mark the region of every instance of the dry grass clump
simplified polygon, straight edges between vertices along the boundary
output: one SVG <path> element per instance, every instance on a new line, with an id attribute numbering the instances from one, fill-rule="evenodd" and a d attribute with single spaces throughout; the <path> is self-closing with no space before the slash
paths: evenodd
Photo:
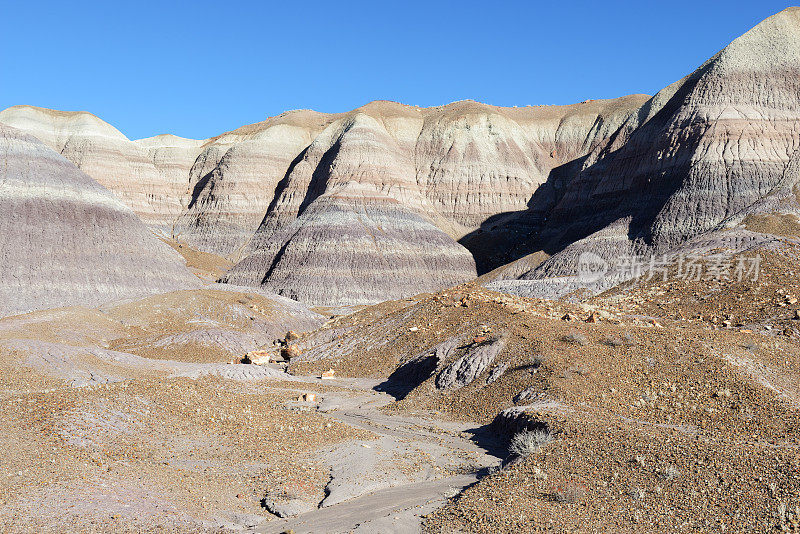
<path id="1" fill-rule="evenodd" d="M 615 336 L 607 337 L 602 340 L 602 343 L 608 346 L 616 348 L 625 346 L 630 347 L 634 346 L 636 343 L 632 335 L 626 332 L 621 336 Z"/>
<path id="2" fill-rule="evenodd" d="M 609 337 L 604 339 L 603 339 L 602 343 L 608 346 L 613 347 L 620 347 L 624 345 L 626 345 L 625 344 L 624 340 L 618 337 Z"/>
<path id="3" fill-rule="evenodd" d="M 644 500 L 646 493 L 642 488 L 637 486 L 631 489 L 628 493 L 631 498 L 636 501 Z"/>
<path id="4" fill-rule="evenodd" d="M 547 429 L 537 429 L 535 430 L 525 430 L 516 434 L 511 441 L 509 447 L 510 452 L 521 457 L 526 457 L 536 453 L 539 449 L 552 441 L 552 435 Z"/>

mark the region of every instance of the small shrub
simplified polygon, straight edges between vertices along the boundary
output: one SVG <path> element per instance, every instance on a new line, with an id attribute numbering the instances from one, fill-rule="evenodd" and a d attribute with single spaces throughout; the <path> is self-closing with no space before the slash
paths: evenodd
<path id="1" fill-rule="evenodd" d="M 545 445 L 552 441 L 552 435 L 548 430 L 542 429 L 525 430 L 516 434 L 512 439 L 509 448 L 510 452 L 521 457 L 526 457 L 532 455 Z"/>
<path id="2" fill-rule="evenodd" d="M 572 332 L 562 337 L 562 341 L 573 344 L 584 346 L 588 344 L 588 340 L 585 335 L 577 332 Z"/>
<path id="3" fill-rule="evenodd" d="M 580 364 L 570 368 L 569 371 L 578 375 L 579 376 L 587 376 L 589 373 L 589 369 L 586 365 L 582 364 Z"/>

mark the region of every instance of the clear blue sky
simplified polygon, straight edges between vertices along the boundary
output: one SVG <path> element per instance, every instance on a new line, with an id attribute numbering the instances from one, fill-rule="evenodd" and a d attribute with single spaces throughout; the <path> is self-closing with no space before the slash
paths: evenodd
<path id="1" fill-rule="evenodd" d="M 327 112 L 346 111 L 378 98 L 423 106 L 438 105 L 469 98 L 497 105 L 562 104 L 634 93 L 652 93 L 687 74 L 737 36 L 789 4 L 767 0 L 637 2 L 601 1 L 439 2 L 435 1 L 381 2 L 312 1 L 271 3 L 258 1 L 132 2 L 50 2 L 2 0 L 3 29 L 0 35 L 0 109 L 19 103 L 60 109 L 90 111 L 116 126 L 131 139 L 166 133 L 203 139 L 290 109 L 309 108 Z"/>

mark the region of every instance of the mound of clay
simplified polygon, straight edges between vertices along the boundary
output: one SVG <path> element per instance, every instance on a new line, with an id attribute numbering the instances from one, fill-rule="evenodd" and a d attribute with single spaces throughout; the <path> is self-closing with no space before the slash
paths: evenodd
<path id="1" fill-rule="evenodd" d="M 0 125 L 0 255 L 0 315 L 7 315 L 39 309 L 69 305 L 93 305 L 112 300 L 198 286 L 198 281 L 185 267 L 180 256 L 153 236 L 134 214 L 110 193 L 64 158 L 36 139 L 13 128 Z"/>

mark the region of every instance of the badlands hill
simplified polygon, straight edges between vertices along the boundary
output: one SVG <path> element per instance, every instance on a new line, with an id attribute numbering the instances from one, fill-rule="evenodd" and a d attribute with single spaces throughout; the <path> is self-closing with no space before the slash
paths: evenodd
<path id="1" fill-rule="evenodd" d="M 111 191 L 143 221 L 152 227 L 164 231 L 170 231 L 175 218 L 183 211 L 181 203 L 186 195 L 186 175 L 200 149 L 200 142 L 171 136 L 159 136 L 133 143 L 112 126 L 87 112 L 65 112 L 27 106 L 15 106 L 0 112 L 0 123 L 15 127 L 32 135 L 73 163 L 103 186 Z"/>
<path id="2" fill-rule="evenodd" d="M 24 129 L 59 151 L 129 204 L 147 224 L 191 247 L 242 261 L 226 279 L 237 283 L 264 287 L 315 304 L 363 303 L 405 296 L 419 290 L 433 290 L 473 278 L 485 259 L 456 242 L 492 218 L 524 213 L 531 196 L 554 168 L 599 147 L 647 98 L 636 96 L 564 106 L 502 108 L 466 101 L 429 109 L 377 101 L 349 113 L 333 115 L 304 110 L 290 112 L 201 142 L 166 135 L 133 142 L 93 115 L 15 106 L 0 113 L 0 122 Z M 330 238 L 348 235 L 332 246 Z M 295 272 L 302 265 L 302 282 Z M 339 282 L 329 284 L 333 273 Z"/>
<path id="3" fill-rule="evenodd" d="M 594 102 L 574 106 L 504 109 L 466 101 L 428 110 L 384 102 L 373 103 L 343 116 L 319 134 L 279 185 L 274 201 L 246 250 L 250 255 L 233 268 L 226 279 L 244 285 L 262 284 L 275 291 L 322 303 L 359 302 L 411 294 L 415 285 L 422 291 L 466 281 L 477 273 L 470 252 L 455 240 L 476 229 L 489 217 L 524 210 L 529 198 L 560 158 L 569 159 L 599 143 L 630 111 L 631 103 L 642 100 L 637 96 L 622 100 Z"/>
<path id="4" fill-rule="evenodd" d="M 199 286 L 199 282 L 185 267 L 179 255 L 154 237 L 129 208 L 67 160 L 31 136 L 13 128 L 0 125 L 0 153 L 2 160 L 0 171 L 0 280 L 0 316 L 68 305 L 94 305 L 111 300 Z"/>
<path id="5" fill-rule="evenodd" d="M 616 257 L 670 253 L 701 235 L 705 240 L 724 239 L 749 216 L 766 213 L 800 214 L 797 197 L 800 115 L 800 8 L 789 8 L 769 18 L 733 42 L 685 78 L 659 92 L 639 109 L 604 143 L 596 147 L 589 155 L 551 173 L 549 182 L 535 193 L 527 217 L 536 221 L 530 237 L 523 244 L 524 252 L 539 250 L 556 255 L 521 277 L 534 282 L 514 286 L 516 291 L 544 294 L 542 279 L 574 274 L 578 256 L 589 250 L 613 265 Z M 758 241 L 762 236 L 747 235 Z"/>
<path id="6" fill-rule="evenodd" d="M 325 114 L 307 110 L 292 111 L 200 142 L 165 135 L 133 142 L 93 115 L 19 106 L 0 112 L 0 122 L 25 129 L 70 159 L 113 192 L 154 229 L 190 248 L 222 256 L 233 264 L 221 281 L 267 289 L 313 305 L 372 303 L 454 285 L 499 267 L 487 277 L 499 289 L 533 295 L 562 295 L 584 286 L 574 275 L 580 254 L 590 251 L 609 264 L 611 273 L 589 289 L 599 291 L 630 276 L 617 266 L 621 258 L 692 251 L 701 241 L 764 241 L 764 235 L 722 232 L 739 226 L 749 215 L 798 212 L 794 189 L 797 179 L 798 71 L 800 67 L 797 8 L 790 8 L 760 23 L 687 76 L 651 98 L 641 95 L 562 106 L 502 108 L 466 101 L 428 109 L 378 100 L 348 113 Z"/>

